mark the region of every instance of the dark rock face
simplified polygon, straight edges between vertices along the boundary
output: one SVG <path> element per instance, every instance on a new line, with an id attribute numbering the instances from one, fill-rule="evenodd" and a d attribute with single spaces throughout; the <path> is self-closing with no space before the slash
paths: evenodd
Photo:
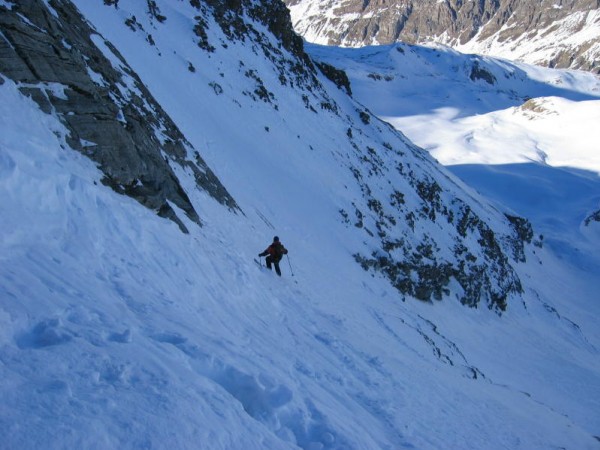
<path id="1" fill-rule="evenodd" d="M 169 203 L 176 205 L 193 221 L 200 224 L 200 219 L 170 165 L 178 165 L 192 171 L 198 187 L 205 190 L 221 203 L 232 209 L 237 209 L 236 203 L 205 163 L 112 45 L 95 32 L 69 1 L 51 0 L 48 8 L 42 1 L 22 0 L 9 9 L 0 5 L 0 73 L 18 83 L 22 92 L 34 99 L 45 112 L 57 114 L 71 134 L 66 137 L 68 145 L 97 162 L 104 174 L 103 183 L 120 193 L 130 196 L 162 216 L 172 219 L 185 231 L 185 227 Z"/>
<path id="2" fill-rule="evenodd" d="M 593 223 L 594 222 L 600 222 L 600 210 L 597 211 L 591 214 L 584 220 L 584 224 L 586 227 Z"/>
<path id="3" fill-rule="evenodd" d="M 600 9 L 600 0 L 479 0 L 475 1 L 449 0 L 441 2 L 437 0 L 404 1 L 370 0 L 349 0 L 342 2 L 331 1 L 319 2 L 312 0 L 285 0 L 288 6 L 303 5 L 318 5 L 311 14 L 295 19 L 296 28 L 301 33 L 319 37 L 330 45 L 346 45 L 351 46 L 370 45 L 374 42 L 385 44 L 397 42 L 417 43 L 434 38 L 450 45 L 464 44 L 472 40 L 480 42 L 493 37 L 500 42 L 516 42 L 523 37 L 536 36 L 539 32 L 551 33 L 559 21 L 571 16 L 570 20 L 579 22 L 572 27 L 576 31 L 594 16 L 587 15 Z M 595 36 L 577 45 L 561 49 L 560 42 L 552 42 L 548 45 L 556 50 L 553 56 L 544 63 L 550 67 L 575 68 L 600 73 L 600 61 L 592 55 L 585 54 L 591 47 L 600 45 L 600 36 Z M 575 18 L 574 13 L 581 13 Z"/>
<path id="4" fill-rule="evenodd" d="M 523 287 L 510 261 L 525 262 L 525 245 L 531 242 L 533 235 L 531 225 L 525 218 L 505 216 L 509 231 L 502 234 L 495 231 L 462 200 L 453 196 L 434 179 L 426 175 L 420 175 L 408 165 L 398 165 L 395 170 L 403 175 L 418 195 L 417 209 L 410 207 L 404 200 L 411 192 L 404 193 L 396 190 L 389 199 L 376 198 L 366 183 L 362 186 L 369 210 L 365 211 L 356 208 L 354 214 L 357 220 L 352 224 L 379 240 L 379 248 L 370 254 L 358 253 L 354 255 L 356 261 L 366 270 L 382 273 L 398 291 L 424 301 L 441 300 L 451 292 L 449 286 L 454 279 L 461 289 L 453 289 L 461 303 L 470 307 L 485 306 L 500 313 L 507 309 L 509 297 L 523 293 Z M 361 184 L 371 175 L 356 168 L 356 176 Z M 442 234 L 422 231 L 431 229 L 444 229 Z M 346 221 L 350 225 L 350 213 L 341 211 Z M 398 231 L 407 225 L 410 233 Z M 374 224 L 375 228 L 372 232 L 368 223 Z"/>
<path id="5" fill-rule="evenodd" d="M 339 89 L 343 89 L 347 94 L 351 96 L 352 92 L 350 82 L 348 77 L 345 71 L 338 69 L 331 65 L 326 63 L 317 63 L 317 66 L 322 73 L 336 85 Z"/>
<path id="6" fill-rule="evenodd" d="M 282 85 L 299 86 L 312 90 L 320 88 L 316 77 L 313 63 L 305 52 L 302 38 L 296 34 L 293 28 L 289 11 L 281 0 L 264 0 L 260 1 L 244 0 L 207 0 L 203 2 L 196 0 L 191 0 L 190 4 L 198 10 L 199 14 L 196 18 L 197 22 L 195 32 L 200 39 L 199 46 L 208 51 L 214 51 L 217 44 L 227 47 L 227 42 L 212 42 L 207 35 L 207 23 L 205 18 L 212 16 L 216 20 L 225 36 L 230 40 L 247 41 L 256 43 L 264 55 L 268 59 L 276 66 Z M 279 41 L 275 46 L 261 31 L 256 29 L 255 22 L 264 25 L 271 34 Z M 294 59 L 287 58 L 281 50 L 285 48 Z M 245 15 L 252 20 L 244 20 Z"/>

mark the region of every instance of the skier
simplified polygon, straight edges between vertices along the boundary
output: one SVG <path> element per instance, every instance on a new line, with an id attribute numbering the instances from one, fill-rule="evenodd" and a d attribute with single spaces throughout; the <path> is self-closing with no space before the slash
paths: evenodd
<path id="1" fill-rule="evenodd" d="M 277 275 L 281 276 L 281 271 L 279 265 L 280 260 L 282 259 L 283 255 L 288 253 L 288 251 L 281 243 L 278 236 L 273 237 L 273 243 L 263 252 L 258 255 L 260 257 L 267 256 L 266 261 L 266 265 L 268 269 L 271 269 L 272 264 L 274 265 Z"/>

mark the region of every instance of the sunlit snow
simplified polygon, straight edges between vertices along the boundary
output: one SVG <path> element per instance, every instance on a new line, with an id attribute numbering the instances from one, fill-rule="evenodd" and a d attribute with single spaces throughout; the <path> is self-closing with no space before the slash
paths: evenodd
<path id="1" fill-rule="evenodd" d="M 401 298 L 387 280 L 366 273 L 353 259 L 351 249 L 362 237 L 341 225 L 336 206 L 351 184 L 339 170 L 331 129 L 340 126 L 335 115 L 315 114 L 302 106 L 299 96 L 280 85 L 275 70 L 264 80 L 280 101 L 278 109 L 229 94 L 244 80 L 237 72 L 240 60 L 269 74 L 269 63 L 238 41 L 214 56 L 201 51 L 190 37 L 195 9 L 186 2 L 157 1 L 168 20 L 154 29 L 141 2 L 120 2 L 118 10 L 99 1 L 77 0 L 76 4 L 101 34 L 115 45 L 237 201 L 245 214 L 234 214 L 198 190 L 188 189 L 205 226 L 186 223 L 191 233 L 184 235 L 176 224 L 100 184 L 101 174 L 91 161 L 67 147 L 64 128 L 56 116 L 46 114 L 9 79 L 0 76 L 0 449 L 70 448 L 302 449 L 594 449 L 600 435 L 600 346 L 598 288 L 600 284 L 600 222 L 583 227 L 584 215 L 600 208 L 598 141 L 598 80 L 550 71 L 538 82 L 526 66 L 514 66 L 530 93 L 543 92 L 536 111 L 505 95 L 452 79 L 464 61 L 454 52 L 431 56 L 430 73 L 423 74 L 417 65 L 422 55 L 410 54 L 413 66 L 390 65 L 386 54 L 372 48 L 359 55 L 314 46 L 309 53 L 348 69 L 356 99 L 395 125 L 466 180 L 465 190 L 478 189 L 494 203 L 529 218 L 548 244 L 528 249 L 529 262 L 518 269 L 527 282 L 524 297 L 501 316 L 485 309 L 469 309 L 451 298 L 432 304 Z M 281 279 L 253 261 L 276 233 L 290 251 Z M 135 15 L 153 35 L 160 52 L 122 23 L 126 13 Z M 343 93 L 321 77 L 341 106 L 351 108 Z M 369 79 L 369 72 L 390 75 L 393 81 Z M 219 81 L 225 92 L 217 96 L 210 84 Z"/>

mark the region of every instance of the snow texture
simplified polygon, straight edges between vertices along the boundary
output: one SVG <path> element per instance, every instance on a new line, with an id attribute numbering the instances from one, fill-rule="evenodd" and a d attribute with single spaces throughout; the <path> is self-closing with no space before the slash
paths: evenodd
<path id="1" fill-rule="evenodd" d="M 430 150 L 436 142 L 455 172 L 491 198 L 532 219 L 552 242 L 528 249 L 528 263 L 518 267 L 528 289 L 501 317 L 485 308 L 471 310 L 452 300 L 434 304 L 402 299 L 386 279 L 366 273 L 352 258 L 352 249 L 362 244 L 363 235 L 342 225 L 336 207 L 349 197 L 330 129 L 341 126 L 335 114 L 313 114 L 289 87 L 282 88 L 269 62 L 239 41 L 214 54 L 199 50 L 193 30 L 195 10 L 186 2 L 156 1 L 167 22 L 158 24 L 142 2 L 119 2 L 118 9 L 98 1 L 77 0 L 77 6 L 107 40 L 114 44 L 235 198 L 244 214 L 235 214 L 201 192 L 188 187 L 205 226 L 186 223 L 190 233 L 100 183 L 102 175 L 90 160 L 67 147 L 65 130 L 58 117 L 45 113 L 0 73 L 0 436 L 3 449 L 72 448 L 301 449 L 495 449 L 598 448 L 600 396 L 598 305 L 600 222 L 581 222 L 599 206 L 597 154 L 585 147 L 589 137 L 570 135 L 571 152 L 551 146 L 554 127 L 592 132 L 581 119 L 598 113 L 597 87 L 590 79 L 569 75 L 561 86 L 534 78 L 541 73 L 520 65 L 518 74 L 547 97 L 540 104 L 562 117 L 521 109 L 502 92 L 485 92 L 483 83 L 445 85 L 463 62 L 455 53 L 440 54 L 456 66 L 435 65 L 443 83 L 431 75 L 402 74 L 412 92 L 375 89 L 368 97 L 366 83 L 389 85 L 349 71 L 357 98 Z M 281 279 L 252 261 L 277 233 L 290 251 Z M 514 130 L 513 140 L 529 137 L 513 154 L 504 146 L 474 146 L 467 136 L 483 128 L 488 144 L 498 127 Z M 236 70 L 242 60 L 260 73 L 266 86 L 280 86 L 273 94 L 278 108 L 238 92 L 253 91 L 256 82 Z M 451 114 L 437 104 L 441 90 L 453 97 Z M 340 62 L 336 49 L 318 49 L 315 57 Z M 329 90 L 344 109 L 353 104 L 331 84 Z M 364 63 L 374 74 L 384 69 L 385 57 Z M 123 25 L 133 14 L 146 32 Z M 349 56 L 348 64 L 357 67 L 364 58 Z M 549 155 L 541 166 L 536 146 Z M 448 135 L 454 138 L 447 150 L 441 148 Z M 551 204 L 547 208 L 536 199 L 537 193 Z M 553 167 L 552 161 L 578 168 Z M 464 184 L 472 197 L 483 198 Z M 564 72 L 542 72 L 560 78 Z M 150 31 L 155 45 L 147 44 Z"/>

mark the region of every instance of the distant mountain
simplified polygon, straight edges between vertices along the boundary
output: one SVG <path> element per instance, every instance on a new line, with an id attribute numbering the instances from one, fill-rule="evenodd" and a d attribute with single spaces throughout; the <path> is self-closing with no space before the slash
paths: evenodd
<path id="1" fill-rule="evenodd" d="M 486 54 L 551 67 L 581 69 L 600 74 L 600 0 L 533 1 L 527 0 L 464 1 L 460 0 L 386 1 L 379 0 L 371 1 L 347 0 L 340 2 L 329 0 L 285 0 L 291 12 L 295 29 L 309 41 L 322 44 L 354 47 L 378 44 L 387 44 L 400 41 L 419 44 L 433 42 L 441 43 L 466 52 Z"/>

